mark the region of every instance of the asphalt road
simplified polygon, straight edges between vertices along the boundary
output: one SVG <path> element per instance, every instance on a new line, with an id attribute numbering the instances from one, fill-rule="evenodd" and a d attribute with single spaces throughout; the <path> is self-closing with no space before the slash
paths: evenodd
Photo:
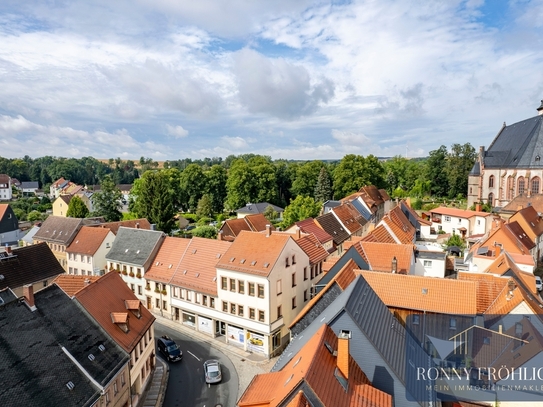
<path id="1" fill-rule="evenodd" d="M 168 384 L 164 400 L 163 407 L 230 407 L 236 405 L 238 389 L 238 378 L 236 370 L 228 357 L 206 343 L 196 342 L 181 333 L 156 323 L 154 332 L 156 337 L 166 334 L 176 341 L 183 353 L 183 361 L 172 363 L 168 362 L 170 369 Z M 205 383 L 203 368 L 204 361 L 210 359 L 218 359 L 222 366 L 222 383 L 209 385 Z M 157 348 L 156 352 L 159 357 L 165 358 L 159 353 Z"/>

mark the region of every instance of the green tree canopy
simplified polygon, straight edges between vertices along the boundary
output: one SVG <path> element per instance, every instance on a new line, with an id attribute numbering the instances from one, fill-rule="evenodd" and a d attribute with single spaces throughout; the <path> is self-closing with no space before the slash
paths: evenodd
<path id="1" fill-rule="evenodd" d="M 218 233 L 216 228 L 212 226 L 204 225 L 206 226 L 200 226 L 193 230 L 192 231 L 192 235 L 194 236 L 211 239 L 216 239 L 217 237 L 217 233 Z"/>
<path id="2" fill-rule="evenodd" d="M 277 211 L 276 212 L 274 208 L 272 205 L 268 205 L 265 209 L 263 213 L 263 215 L 268 221 L 272 222 L 276 221 L 277 218 L 278 220 L 279 215 Z"/>
<path id="3" fill-rule="evenodd" d="M 430 151 L 426 169 L 427 173 L 426 178 L 431 181 L 431 194 L 440 197 L 447 196 L 448 190 L 448 183 L 446 169 L 445 169 L 447 154 L 447 150 L 446 146 L 442 145 L 436 150 Z"/>
<path id="4" fill-rule="evenodd" d="M 357 191 L 362 187 L 368 185 L 374 185 L 378 188 L 384 188 L 385 184 L 384 171 L 383 167 L 376 157 L 372 155 L 365 157 L 359 155 L 349 154 L 343 158 L 333 172 L 334 198 L 339 199 Z"/>
<path id="5" fill-rule="evenodd" d="M 198 164 L 189 164 L 182 172 L 180 176 L 180 185 L 184 199 L 181 206 L 185 209 L 192 211 L 196 210 L 198 202 L 204 193 L 206 188 L 206 178 L 202 169 Z"/>
<path id="6" fill-rule="evenodd" d="M 221 213 L 224 209 L 227 192 L 227 171 L 222 165 L 214 165 L 205 173 L 206 177 L 206 184 L 205 193 L 210 197 L 212 209 L 212 213 Z"/>
<path id="7" fill-rule="evenodd" d="M 314 195 L 315 201 L 323 203 L 328 200 L 332 199 L 332 190 L 331 179 L 327 168 L 323 166 L 320 170 L 314 190 Z"/>
<path id="8" fill-rule="evenodd" d="M 204 194 L 200 199 L 198 202 L 196 211 L 196 215 L 197 215 L 201 217 L 210 217 L 213 213 L 212 202 L 210 197 L 208 194 Z"/>
<path id="9" fill-rule="evenodd" d="M 462 145 L 456 143 L 451 146 L 451 150 L 446 161 L 446 174 L 448 182 L 448 197 L 453 198 L 459 196 L 465 196 L 468 189 L 468 175 L 474 164 L 476 157 L 476 153 L 474 148 L 469 142 Z"/>
<path id="10" fill-rule="evenodd" d="M 92 196 L 93 210 L 93 216 L 102 216 L 108 222 L 118 221 L 122 219 L 121 206 L 122 193 L 116 186 L 114 182 L 110 176 L 105 176 L 100 184 L 100 190 L 95 192 Z"/>
<path id="11" fill-rule="evenodd" d="M 306 219 L 310 217 L 315 217 L 319 214 L 321 207 L 320 203 L 316 202 L 313 198 L 305 196 L 300 195 L 295 198 L 285 209 L 283 215 L 283 220 L 282 225 L 285 229 L 289 227 L 296 222 L 302 220 Z"/>
<path id="12" fill-rule="evenodd" d="M 301 195 L 314 197 L 315 189 L 321 170 L 326 165 L 321 161 L 309 161 L 297 167 L 294 180 L 293 180 L 291 189 L 294 196 Z"/>
<path id="13" fill-rule="evenodd" d="M 79 196 L 75 195 L 70 200 L 66 214 L 67 217 L 80 218 L 86 218 L 89 214 L 89 210 L 83 201 Z"/>
<path id="14" fill-rule="evenodd" d="M 158 230 L 164 231 L 166 233 L 170 233 L 175 226 L 175 222 L 174 217 L 177 212 L 174 205 L 175 199 L 172 186 L 169 180 L 169 170 L 159 171 L 146 171 L 141 178 L 135 181 L 132 191 L 135 196 L 135 200 L 131 203 L 130 210 L 137 214 L 138 218 L 147 218 L 151 224 L 156 224 Z"/>

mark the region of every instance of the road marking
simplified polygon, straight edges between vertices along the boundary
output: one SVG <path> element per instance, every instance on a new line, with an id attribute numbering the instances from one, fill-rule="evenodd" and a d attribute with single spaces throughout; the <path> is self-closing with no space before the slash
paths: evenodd
<path id="1" fill-rule="evenodd" d="M 200 358 L 199 358 L 191 352 L 187 350 L 187 352 L 191 355 L 196 359 L 199 361 L 200 361 Z"/>

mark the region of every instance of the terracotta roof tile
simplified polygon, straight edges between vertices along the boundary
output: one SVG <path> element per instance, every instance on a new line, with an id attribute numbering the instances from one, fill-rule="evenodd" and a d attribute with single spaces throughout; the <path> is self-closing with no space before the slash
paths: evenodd
<path id="1" fill-rule="evenodd" d="M 535 243 L 528 237 L 526 233 L 523 229 L 518 222 L 514 221 L 505 224 L 505 228 L 509 230 L 521 244 L 525 247 L 528 252 L 535 247 Z"/>
<path id="2" fill-rule="evenodd" d="M 255 232 L 241 231 L 241 232 L 222 257 L 218 260 L 217 267 L 225 269 L 239 271 L 263 276 L 267 276 L 272 270 L 288 240 L 292 238 L 292 235 L 287 233 L 271 233 L 269 236 L 263 233 Z"/>
<path id="3" fill-rule="evenodd" d="M 357 219 L 352 215 L 351 211 L 347 207 L 345 203 L 341 205 L 336 207 L 331 210 L 337 217 L 340 221 L 348 230 L 349 234 L 353 234 L 360 230 L 361 226 Z"/>
<path id="4" fill-rule="evenodd" d="M 326 259 L 329 255 L 328 251 L 323 247 L 316 237 L 312 234 L 308 234 L 302 236 L 298 239 L 294 236 L 296 242 L 304 252 L 308 255 L 309 259 L 311 265 L 320 263 Z"/>
<path id="5" fill-rule="evenodd" d="M 9 204 L 0 204 L 0 220 L 1 220 L 9 207 Z"/>
<path id="6" fill-rule="evenodd" d="M 322 245 L 333 240 L 332 236 L 329 234 L 316 223 L 314 218 L 308 218 L 298 222 L 296 222 L 296 226 L 300 227 L 301 231 L 305 233 L 313 233 L 317 238 Z"/>
<path id="7" fill-rule="evenodd" d="M 248 215 L 242 218 L 233 219 L 229 219 L 224 222 L 219 231 L 222 235 L 222 239 L 233 241 L 243 230 L 248 231 L 256 231 L 260 232 L 266 230 L 268 224 L 273 232 L 276 228 L 265 218 L 263 214 L 251 214 L 253 215 Z"/>
<path id="8" fill-rule="evenodd" d="M 167 284 L 169 284 L 185 252 L 191 241 L 191 239 L 186 239 L 166 236 L 151 265 L 144 275 L 146 279 Z"/>
<path id="9" fill-rule="evenodd" d="M 378 226 L 365 236 L 363 237 L 362 241 L 378 242 L 385 243 L 393 243 L 397 244 L 398 243 L 386 227 L 382 225 Z"/>
<path id="10" fill-rule="evenodd" d="M 289 328 L 293 327 L 299 321 L 313 308 L 314 304 L 316 304 L 335 283 L 343 290 L 351 283 L 355 280 L 356 276 L 354 270 L 358 268 L 358 266 L 354 260 L 349 259 L 346 263 L 334 277 L 308 302 L 290 324 Z"/>
<path id="11" fill-rule="evenodd" d="M 87 286 L 87 285 L 96 281 L 101 277 L 99 276 L 89 276 L 77 275 L 61 274 L 56 277 L 52 282 L 58 285 L 68 296 L 72 297 L 80 290 Z"/>
<path id="12" fill-rule="evenodd" d="M 120 227 L 134 228 L 147 230 L 151 230 L 151 225 L 149 221 L 143 217 L 139 219 L 125 220 L 116 222 L 112 222 L 102 223 L 95 226 L 97 227 L 110 229 L 116 236 Z"/>
<path id="13" fill-rule="evenodd" d="M 490 306 L 497 298 L 507 285 L 509 278 L 483 273 L 478 273 L 458 272 L 458 280 L 467 280 L 476 282 L 477 300 L 477 314 L 484 314 Z"/>
<path id="14" fill-rule="evenodd" d="M 93 256 L 97 251 L 110 231 L 108 229 L 104 229 L 86 226 L 83 225 L 70 244 L 66 249 L 66 253 L 75 253 L 89 255 Z"/>
<path id="15" fill-rule="evenodd" d="M 172 285 L 189 288 L 199 292 L 217 295 L 216 268 L 217 263 L 223 258 L 234 243 L 218 240 L 193 237 L 176 269 L 171 281 Z"/>
<path id="16" fill-rule="evenodd" d="M 316 394 L 323 406 L 330 407 L 344 406 L 357 407 L 367 407 L 392 406 L 392 397 L 387 394 L 372 387 L 367 377 L 350 355 L 348 357 L 349 375 L 347 380 L 348 384 L 346 390 L 336 376 L 337 358 L 327 349 L 337 349 L 338 338 L 329 326 L 324 324 L 308 341 L 302 349 L 280 371 L 257 375 L 243 394 L 238 402 L 239 407 L 251 406 L 260 403 L 273 407 L 283 405 L 289 396 L 297 394 L 299 386 L 305 382 Z"/>
<path id="17" fill-rule="evenodd" d="M 254 214 L 245 216 L 244 218 L 247 223 L 250 227 L 250 230 L 255 231 L 265 231 L 268 224 L 273 229 L 271 230 L 275 230 L 275 229 L 271 223 L 263 214 L 259 213 L 260 214 Z"/>
<path id="18" fill-rule="evenodd" d="M 424 311 L 447 314 L 454 314 L 475 315 L 477 311 L 476 290 L 476 284 L 472 281 L 467 281 L 409 275 L 381 273 L 362 270 L 358 271 L 386 305 L 390 307 Z"/>
<path id="19" fill-rule="evenodd" d="M 461 218 L 468 219 L 475 216 L 487 217 L 493 214 L 487 212 L 477 211 L 466 210 L 455 208 L 450 208 L 441 206 L 428 211 L 431 213 L 458 217 Z"/>
<path id="20" fill-rule="evenodd" d="M 125 300 L 137 300 L 137 298 L 127 285 L 117 273 L 113 272 L 106 274 L 92 284 L 88 285 L 76 293 L 75 297 L 87 311 L 102 327 L 125 351 L 130 353 L 138 344 L 154 322 L 155 318 L 142 304 L 140 307 L 140 318 L 130 311 L 127 311 Z M 128 332 L 125 332 L 112 321 L 112 314 L 126 314 L 128 317 Z"/>
<path id="21" fill-rule="evenodd" d="M 503 207 L 501 211 L 506 212 L 516 212 L 520 208 L 524 208 L 530 206 L 534 208 L 538 213 L 543 213 L 543 194 L 533 194 L 530 196 L 524 195 L 519 195 L 513 199 L 510 203 Z"/>
<path id="22" fill-rule="evenodd" d="M 517 216 L 522 217 L 525 221 L 528 227 L 530 227 L 533 234 L 540 237 L 543 233 L 543 219 L 538 213 L 533 206 L 528 206 L 516 212 L 510 219 L 515 221 Z"/>
<path id="23" fill-rule="evenodd" d="M 409 274 L 414 254 L 414 249 L 413 245 L 405 244 L 398 244 L 362 241 L 355 245 L 356 250 L 359 252 L 369 265 L 373 271 L 388 272 L 392 272 L 392 261 L 395 256 L 397 262 L 397 273 L 404 274 Z"/>
<path id="24" fill-rule="evenodd" d="M 296 395 L 285 407 L 309 407 L 309 405 L 308 401 L 303 392 L 303 391 L 300 390 Z"/>
<path id="25" fill-rule="evenodd" d="M 322 268 L 323 272 L 327 272 L 339 261 L 340 257 L 341 256 L 329 256 L 323 263 Z"/>

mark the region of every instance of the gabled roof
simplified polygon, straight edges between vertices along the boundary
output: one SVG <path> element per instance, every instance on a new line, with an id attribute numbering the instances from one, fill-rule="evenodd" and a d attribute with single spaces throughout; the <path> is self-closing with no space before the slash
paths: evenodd
<path id="1" fill-rule="evenodd" d="M 334 244 L 339 245 L 349 238 L 350 234 L 338 221 L 333 213 L 327 213 L 317 217 L 315 220 L 321 228 L 327 232 L 333 238 Z"/>
<path id="2" fill-rule="evenodd" d="M 217 262 L 224 257 L 233 244 L 228 242 L 197 237 L 193 237 L 190 242 L 180 263 L 175 271 L 170 284 L 217 296 L 216 267 Z"/>
<path id="3" fill-rule="evenodd" d="M 373 272 L 374 271 L 392 273 L 392 267 L 393 259 L 396 258 L 397 271 L 396 272 L 400 274 L 409 274 L 414 254 L 414 249 L 413 245 L 407 244 L 398 244 L 362 241 L 361 241 L 354 244 L 355 249 L 357 250 L 368 264 Z"/>
<path id="4" fill-rule="evenodd" d="M 360 200 L 356 199 L 352 199 L 348 201 L 346 202 L 348 202 L 359 212 L 366 221 L 370 221 L 372 214 L 364 205 Z"/>
<path id="5" fill-rule="evenodd" d="M 239 271 L 262 276 L 268 276 L 279 259 L 279 257 L 292 235 L 287 233 L 270 233 L 269 235 L 258 232 L 241 231 L 237 238 L 231 245 L 223 256 L 217 261 L 217 267 L 229 270 Z"/>
<path id="6" fill-rule="evenodd" d="M 120 227 L 133 228 L 138 229 L 151 230 L 151 225 L 149 221 L 145 218 L 139 218 L 141 219 L 126 220 L 114 222 L 101 223 L 95 227 L 108 228 L 116 235 Z"/>
<path id="7" fill-rule="evenodd" d="M 331 407 L 343 406 L 366 407 L 392 406 L 392 396 L 373 388 L 367 377 L 352 357 L 348 355 L 349 372 L 345 388 L 337 377 L 338 358 L 330 351 L 338 348 L 338 337 L 329 326 L 323 324 L 317 332 L 308 339 L 304 347 L 279 371 L 257 375 L 250 384 L 238 402 L 239 407 L 251 406 L 263 403 L 271 407 L 280 406 L 288 406 L 291 398 L 299 397 L 298 391 L 307 392 L 309 399 L 317 398 L 322 406 Z"/>
<path id="8" fill-rule="evenodd" d="M 538 213 L 543 213 L 543 194 L 533 194 L 529 196 L 522 194 L 517 196 L 510 202 L 499 211 L 502 212 L 515 212 L 520 209 L 524 208 L 528 206 L 532 206 Z"/>
<path id="9" fill-rule="evenodd" d="M 277 206 L 269 203 L 267 202 L 263 202 L 259 203 L 247 203 L 246 206 L 240 208 L 234 211 L 237 213 L 246 214 L 253 214 L 260 213 L 260 214 L 264 213 L 264 212 L 268 206 L 272 206 L 272 207 L 276 212 L 281 213 L 285 210 L 284 209 Z"/>
<path id="10" fill-rule="evenodd" d="M 51 185 L 54 188 L 58 188 L 65 184 L 67 181 L 62 177 L 61 177 Z"/>
<path id="11" fill-rule="evenodd" d="M 514 221 L 508 223 L 504 225 L 506 230 L 512 234 L 517 241 L 528 251 L 529 251 L 535 247 L 535 243 L 529 238 L 523 229 L 518 222 Z"/>
<path id="12" fill-rule="evenodd" d="M 166 236 L 151 265 L 145 273 L 145 278 L 148 280 L 169 284 L 175 272 L 191 241 L 191 239 L 185 239 Z"/>
<path id="13" fill-rule="evenodd" d="M 76 293 L 75 298 L 107 333 L 117 342 L 122 349 L 129 353 L 135 348 L 154 322 L 155 318 L 144 306 L 140 304 L 139 309 L 139 318 L 131 311 L 129 311 L 130 306 L 127 305 L 126 301 L 139 301 L 133 292 L 116 272 L 109 272 L 93 283 L 88 285 Z M 125 332 L 111 320 L 114 313 L 123 313 L 128 315 L 128 332 Z"/>
<path id="14" fill-rule="evenodd" d="M 38 232 L 34 235 L 34 239 L 37 240 L 58 243 L 65 245 L 69 245 L 77 233 L 79 229 L 83 224 L 82 219 L 78 218 L 72 218 L 60 216 L 54 216 L 50 215 L 43 223 Z"/>
<path id="15" fill-rule="evenodd" d="M 396 274 L 380 273 L 362 270 L 360 273 L 384 303 L 389 307 L 446 314 L 454 314 L 475 315 L 477 311 L 476 290 L 476 284 L 471 281 L 467 281 L 430 277 Z"/>
<path id="16" fill-rule="evenodd" d="M 88 285 L 98 280 L 101 276 L 89 276 L 79 275 L 61 274 L 56 277 L 52 282 L 60 287 L 68 296 L 72 297 L 79 291 Z"/>
<path id="17" fill-rule="evenodd" d="M 141 266 L 144 266 L 154 251 L 163 241 L 165 237 L 165 233 L 158 231 L 120 227 L 112 247 L 106 256 L 107 260 L 116 262 L 133 264 Z"/>
<path id="18" fill-rule="evenodd" d="M 508 126 L 504 125 L 485 153 L 483 158 L 484 168 L 542 168 L 542 160 L 535 159 L 540 153 L 540 147 L 543 142 L 543 116 L 540 115 L 518 122 Z"/>
<path id="19" fill-rule="evenodd" d="M 515 221 L 517 217 L 521 217 L 526 221 L 526 226 L 530 228 L 532 232 L 535 236 L 539 236 L 543 235 L 543 218 L 541 217 L 533 206 L 528 206 L 519 210 L 510 218 Z"/>
<path id="20" fill-rule="evenodd" d="M 390 232 L 385 226 L 381 224 L 374 229 L 372 231 L 362 238 L 362 241 L 378 242 L 385 243 L 391 243 L 398 244 L 398 242 Z"/>
<path id="21" fill-rule="evenodd" d="M 19 223 L 16 215 L 13 210 L 9 204 L 0 204 L 0 234 L 7 233 L 19 230 Z"/>
<path id="22" fill-rule="evenodd" d="M 415 228 L 416 226 L 413 222 L 430 226 L 432 222 L 425 219 L 421 218 L 415 210 L 403 200 L 401 200 L 399 205 L 402 211 L 406 217 Z"/>
<path id="23" fill-rule="evenodd" d="M 477 313 L 481 314 L 485 313 L 490 306 L 502 292 L 507 285 L 509 278 L 491 274 L 477 272 L 473 273 L 465 272 L 459 272 L 457 277 L 459 280 L 474 281 L 476 285 Z"/>
<path id="24" fill-rule="evenodd" d="M 221 226 L 219 231 L 222 235 L 222 239 L 232 241 L 237 237 L 242 230 L 249 231 L 265 231 L 267 226 L 269 225 L 272 231 L 276 228 L 265 218 L 263 214 L 254 214 L 252 215 L 248 215 L 242 218 L 232 219 L 226 220 Z"/>
<path id="25" fill-rule="evenodd" d="M 446 206 L 441 206 L 436 208 L 429 210 L 430 213 L 450 216 L 454 216 L 460 218 L 468 219 L 475 216 L 486 217 L 493 215 L 487 212 L 477 211 L 466 210 L 462 209 L 445 207 Z"/>
<path id="26" fill-rule="evenodd" d="M 129 355 L 117 346 L 108 335 L 104 333 L 100 326 L 56 285 L 51 285 L 33 294 L 37 310 L 33 312 L 25 305 L 19 305 L 18 300 L 0 307 L 3 329 L 0 329 L 0 341 L 2 345 L 0 360 L 0 371 L 10 373 L 2 375 L 3 390 L 0 395 L 1 405 L 18 406 L 92 406 L 100 397 L 100 392 L 84 373 L 85 370 L 100 386 L 105 386 L 129 363 Z M 66 385 L 71 381 L 75 386 L 70 390 Z"/>
<path id="27" fill-rule="evenodd" d="M 533 273 L 522 271 L 517 265 L 511 256 L 505 250 L 496 258 L 484 272 L 496 275 L 513 277 L 518 282 L 522 282 L 526 289 L 533 294 L 538 295 L 535 285 L 535 277 Z"/>
<path id="28" fill-rule="evenodd" d="M 416 233 L 416 229 L 409 221 L 402 211 L 400 206 L 397 206 L 383 216 L 380 224 L 386 228 L 397 243 L 405 244 L 414 243 Z"/>
<path id="29" fill-rule="evenodd" d="M 300 228 L 301 232 L 310 234 L 310 233 L 314 234 L 321 244 L 327 243 L 333 240 L 332 236 L 319 226 L 316 221 L 312 218 L 308 218 L 301 221 L 296 222 L 295 225 Z"/>
<path id="30" fill-rule="evenodd" d="M 7 174 L 0 174 L 0 183 L 3 184 L 9 184 L 11 179 Z"/>
<path id="31" fill-rule="evenodd" d="M 299 239 L 294 234 L 294 238 L 296 242 L 304 252 L 308 255 L 310 264 L 317 264 L 325 260 L 329 255 L 328 251 L 323 247 L 316 237 L 312 234 L 302 235 Z"/>
<path id="32" fill-rule="evenodd" d="M 72 195 L 59 195 L 59 198 L 58 196 L 57 200 L 62 201 L 67 205 L 68 205 L 72 198 Z"/>
<path id="33" fill-rule="evenodd" d="M 340 221 L 345 227 L 348 230 L 349 234 L 353 234 L 361 229 L 361 225 L 358 221 L 353 215 L 351 211 L 347 208 L 346 204 L 343 204 L 334 208 L 330 211 L 335 214 Z"/>
<path id="34" fill-rule="evenodd" d="M 22 189 L 39 189 L 39 182 L 35 181 L 23 181 L 21 184 Z"/>
<path id="35" fill-rule="evenodd" d="M 79 231 L 66 250 L 67 253 L 75 253 L 93 256 L 101 246 L 110 231 L 107 229 L 85 226 L 83 226 Z"/>
<path id="36" fill-rule="evenodd" d="M 13 249 L 11 256 L 0 258 L 0 275 L 5 276 L 0 281 L 0 289 L 8 287 L 15 289 L 30 284 L 54 278 L 56 276 L 65 272 L 60 264 L 46 243 L 37 244 Z"/>
<path id="37" fill-rule="evenodd" d="M 102 223 L 100 227 L 111 229 L 114 234 L 118 233 L 120 227 L 139 229 L 148 230 L 153 230 L 150 222 L 145 218 L 138 218 L 140 219 L 126 220 L 116 222 L 112 222 Z"/>
<path id="38" fill-rule="evenodd" d="M 385 203 L 386 197 L 382 196 L 380 190 L 373 185 L 372 185 L 362 187 L 359 191 L 361 193 L 360 197 L 372 211 L 373 214 L 377 211 L 377 207 Z"/>

